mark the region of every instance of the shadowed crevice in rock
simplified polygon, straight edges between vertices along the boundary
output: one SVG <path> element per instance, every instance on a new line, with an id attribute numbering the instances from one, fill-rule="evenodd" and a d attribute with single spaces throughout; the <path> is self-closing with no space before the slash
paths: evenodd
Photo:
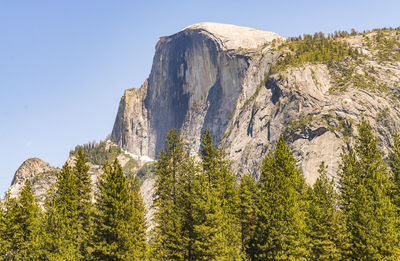
<path id="1" fill-rule="evenodd" d="M 278 102 L 280 97 L 282 96 L 282 92 L 275 79 L 274 78 L 270 78 L 266 81 L 265 88 L 271 90 L 272 95 L 271 95 L 270 99 L 271 101 L 274 105 Z"/>

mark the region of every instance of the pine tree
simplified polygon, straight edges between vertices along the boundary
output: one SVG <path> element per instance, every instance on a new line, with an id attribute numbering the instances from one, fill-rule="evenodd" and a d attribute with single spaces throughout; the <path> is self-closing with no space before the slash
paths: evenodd
<path id="1" fill-rule="evenodd" d="M 254 235 L 255 226 L 256 222 L 256 207 L 258 203 L 258 193 L 259 193 L 256 180 L 251 174 L 245 174 L 241 179 L 239 190 L 240 205 L 239 208 L 239 216 L 241 228 L 241 250 L 244 255 L 250 256 L 250 240 Z"/>
<path id="2" fill-rule="evenodd" d="M 12 260 L 17 258 L 18 251 L 21 247 L 22 243 L 20 239 L 22 238 L 22 232 L 20 226 L 20 221 L 18 212 L 18 204 L 17 199 L 11 197 L 8 192 L 5 197 L 2 201 L 2 206 L 3 216 L 2 220 L 3 224 L 2 239 L 4 245 L 1 246 L 2 253 L 0 253 L 4 260 Z"/>
<path id="3" fill-rule="evenodd" d="M 281 135 L 274 152 L 270 152 L 264 160 L 261 169 L 261 188 L 257 212 L 257 223 L 250 251 L 252 260 L 305 260 L 308 258 L 305 216 L 306 212 L 305 191 L 306 187 L 304 178 L 299 170 L 296 166 L 295 161 L 287 144 Z"/>
<path id="4" fill-rule="evenodd" d="M 145 255 L 145 225 L 139 222 L 144 222 L 143 205 L 139 203 L 140 199 L 138 195 L 137 186 L 132 186 L 124 174 L 122 168 L 117 159 L 112 164 L 106 163 L 103 168 L 104 172 L 100 178 L 98 187 L 100 192 L 96 197 L 96 208 L 94 222 L 94 247 L 93 256 L 99 260 L 142 260 Z"/>
<path id="5" fill-rule="evenodd" d="M 134 210 L 132 221 L 131 223 L 132 227 L 132 231 L 134 231 L 134 237 L 132 241 L 135 248 L 135 253 L 133 259 L 139 260 L 143 260 L 148 254 L 148 247 L 146 231 L 147 229 L 146 219 L 145 215 L 146 211 L 140 191 L 140 187 L 139 178 L 136 177 L 128 179 Z"/>
<path id="6" fill-rule="evenodd" d="M 346 225 L 350 235 L 350 239 L 351 259 L 360 260 L 395 260 L 398 256 L 398 236 L 395 229 L 396 217 L 396 210 L 391 201 L 389 196 L 392 186 L 386 165 L 382 158 L 382 154 L 378 147 L 378 140 L 373 134 L 372 130 L 369 124 L 365 119 L 358 126 L 358 135 L 355 147 L 356 156 L 352 150 L 343 153 L 339 174 L 341 180 L 340 187 L 342 194 L 341 200 L 346 220 Z"/>
<path id="7" fill-rule="evenodd" d="M 230 168 L 230 164 L 223 151 L 216 148 L 213 142 L 211 133 L 206 129 L 202 135 L 201 139 L 200 156 L 202 160 L 202 172 L 198 177 L 196 194 L 196 208 L 197 218 L 195 222 L 195 235 L 196 233 L 195 245 L 196 259 L 206 260 L 213 259 L 218 259 L 235 260 L 240 258 L 240 224 L 238 214 L 239 200 L 235 177 Z"/>
<path id="8" fill-rule="evenodd" d="M 338 204 L 338 195 L 334 186 L 334 180 L 328 178 L 325 162 L 321 162 L 318 172 L 319 172 L 319 176 L 314 185 L 313 189 L 309 189 L 310 199 L 308 214 L 309 235 L 311 242 L 311 260 L 343 260 L 347 245 L 346 244 L 347 236 L 345 231 L 341 213 L 337 208 Z"/>
<path id="9" fill-rule="evenodd" d="M 392 179 L 393 188 L 391 190 L 391 198 L 393 203 L 396 207 L 397 215 L 396 230 L 399 237 L 399 242 L 400 240 L 400 219 L 399 221 L 400 213 L 400 136 L 397 132 L 393 137 L 394 144 L 392 149 L 392 153 L 390 154 L 389 161 L 392 173 L 391 179 Z"/>
<path id="10" fill-rule="evenodd" d="M 81 225 L 79 222 L 78 199 L 79 199 L 77 187 L 77 179 L 70 166 L 66 163 L 57 175 L 57 180 L 54 188 L 49 191 L 45 204 L 45 212 L 43 232 L 43 246 L 45 259 L 52 260 L 79 260 L 83 258 L 80 251 L 80 247 L 79 232 L 82 231 Z"/>
<path id="11" fill-rule="evenodd" d="M 393 203 L 397 206 L 398 216 L 400 216 L 400 136 L 397 132 L 393 137 L 394 144 L 392 148 L 393 152 L 390 154 L 390 158 L 389 160 L 391 169 L 393 174 L 392 178 L 394 187 L 393 190 L 392 195 L 392 199 Z"/>
<path id="12" fill-rule="evenodd" d="M 18 260 L 31 260 L 38 259 L 39 255 L 39 240 L 38 236 L 39 214 L 39 208 L 34 198 L 30 181 L 26 180 L 17 199 L 9 197 L 11 196 L 6 196 L 5 201 L 5 211 L 2 222 L 4 237 L 3 236 L 4 243 L 2 256 L 8 257 L 5 259 Z"/>
<path id="13" fill-rule="evenodd" d="M 90 255 L 90 247 L 89 245 L 92 232 L 92 213 L 93 209 L 92 200 L 92 188 L 91 179 L 89 173 L 89 168 L 90 168 L 87 164 L 87 158 L 84 153 L 82 147 L 79 147 L 76 153 L 75 158 L 75 164 L 73 168 L 73 172 L 76 178 L 76 186 L 78 198 L 77 206 L 78 216 L 78 222 L 80 227 L 80 231 L 78 231 L 78 238 L 79 246 L 82 257 L 88 259 Z"/>
<path id="14" fill-rule="evenodd" d="M 154 217 L 156 225 L 153 230 L 152 250 L 153 256 L 160 260 L 172 259 L 183 260 L 181 259 L 193 260 L 193 209 L 191 204 L 192 188 L 194 173 L 194 162 L 185 150 L 179 132 L 174 129 L 167 133 L 167 137 L 165 144 L 158 157 L 159 159 L 156 165 L 155 178 L 155 193 L 156 197 L 153 203 L 153 207 L 156 211 Z"/>
<path id="15" fill-rule="evenodd" d="M 205 174 L 205 172 L 201 172 L 195 180 L 193 192 L 194 218 L 194 241 L 193 245 L 194 249 L 194 260 L 209 260 L 228 259 L 226 254 L 227 244 L 226 231 L 224 231 L 227 221 L 222 206 L 223 201 L 218 195 L 215 190 L 211 189 L 208 183 L 208 178 Z"/>
<path id="16" fill-rule="evenodd" d="M 8 243 L 6 239 L 6 231 L 7 225 L 6 227 L 4 208 L 5 208 L 4 203 L 4 201 L 7 201 L 7 196 L 5 196 L 5 198 L 1 201 L 0 202 L 0 256 L 5 257 L 7 252 L 8 247 Z"/>

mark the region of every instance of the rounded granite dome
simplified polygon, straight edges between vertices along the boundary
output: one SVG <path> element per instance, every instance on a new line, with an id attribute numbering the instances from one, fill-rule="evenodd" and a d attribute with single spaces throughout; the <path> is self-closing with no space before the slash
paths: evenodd
<path id="1" fill-rule="evenodd" d="M 225 49 L 237 49 L 242 48 L 246 49 L 255 48 L 266 43 L 267 42 L 271 42 L 275 39 L 285 40 L 284 37 L 276 33 L 261 30 L 247 27 L 243 27 L 234 25 L 217 23 L 207 22 L 202 23 L 198 23 L 187 27 L 181 31 L 189 30 L 198 29 L 206 31 L 213 36 L 221 40 L 222 44 Z"/>
<path id="2" fill-rule="evenodd" d="M 26 179 L 34 177 L 36 174 L 48 171 L 52 171 L 52 170 L 56 169 L 53 167 L 48 163 L 38 158 L 30 158 L 23 162 L 16 172 L 13 178 L 11 185 L 13 185 L 19 182 L 23 183 Z"/>

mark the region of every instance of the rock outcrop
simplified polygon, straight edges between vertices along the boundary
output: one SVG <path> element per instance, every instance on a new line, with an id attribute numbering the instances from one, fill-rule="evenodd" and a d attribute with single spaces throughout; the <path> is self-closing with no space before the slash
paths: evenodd
<path id="1" fill-rule="evenodd" d="M 262 80 L 269 65 L 277 56 L 273 53 L 268 53 L 268 47 L 265 51 L 266 55 L 262 63 L 254 65 L 250 54 L 242 51 L 266 45 L 277 39 L 285 39 L 277 34 L 249 28 L 212 23 L 200 23 L 186 28 L 177 34 L 167 37 L 162 37 L 157 44 L 151 74 L 141 88 L 127 90 L 121 100 L 117 117 L 112 133 L 112 139 L 126 150 L 135 154 L 154 158 L 163 145 L 166 132 L 171 129 L 176 128 L 181 130 L 187 143 L 194 151 L 198 150 L 200 133 L 208 127 L 218 143 L 224 133 L 228 124 L 236 101 L 243 90 L 244 84 L 255 86 Z M 249 69 L 251 65 L 261 67 L 253 70 L 256 75 L 249 77 Z M 251 95 L 256 90 L 246 89 L 246 94 Z"/>
<path id="2" fill-rule="evenodd" d="M 248 28 L 211 23 L 201 23 L 188 27 L 174 35 L 160 38 L 156 50 L 150 75 L 141 88 L 127 90 L 122 98 L 112 133 L 112 139 L 126 150 L 137 155 L 154 158 L 162 147 L 166 132 L 173 128 L 179 129 L 188 147 L 194 152 L 198 151 L 201 133 L 206 127 L 210 130 L 219 146 L 224 148 L 234 163 L 234 169 L 240 174 L 247 172 L 258 175 L 260 164 L 268 149 L 274 145 L 282 133 L 287 137 L 308 183 L 312 184 L 318 176 L 317 169 L 322 160 L 328 164 L 328 175 L 335 176 L 342 148 L 351 142 L 356 130 L 355 125 L 363 116 L 370 121 L 382 143 L 382 148 L 386 153 L 390 150 L 391 134 L 400 129 L 399 104 L 397 96 L 400 76 L 400 61 L 383 61 L 378 58 L 377 44 L 367 44 L 366 39 L 373 39 L 376 32 L 370 32 L 368 36 L 356 35 L 346 37 L 341 40 L 361 53 L 360 59 L 350 65 L 347 59 L 337 63 L 338 69 L 322 64 L 309 64 L 285 69 L 277 73 L 269 70 L 285 54 L 276 47 L 286 39 L 276 34 Z M 351 67 L 354 77 L 373 77 L 371 85 L 364 87 L 351 86 L 337 91 L 335 85 L 338 80 Z M 386 36 L 398 41 L 395 34 Z M 383 90 L 377 86 L 385 86 Z"/>
<path id="3" fill-rule="evenodd" d="M 47 189 L 55 182 L 55 178 L 56 174 L 59 170 L 48 163 L 38 158 L 30 158 L 22 163 L 21 165 L 15 173 L 10 187 L 8 192 L 11 197 L 16 197 L 19 193 L 25 182 L 27 180 L 31 181 L 33 190 L 36 198 L 44 198 Z"/>

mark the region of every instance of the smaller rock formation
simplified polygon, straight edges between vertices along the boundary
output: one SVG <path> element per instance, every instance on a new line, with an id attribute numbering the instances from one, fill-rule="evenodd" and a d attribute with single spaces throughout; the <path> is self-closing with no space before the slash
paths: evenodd
<path id="1" fill-rule="evenodd" d="M 54 183 L 56 174 L 59 170 L 48 163 L 38 158 L 30 158 L 22 163 L 22 164 L 15 173 L 10 187 L 9 192 L 11 197 L 17 197 L 26 180 L 30 180 L 32 184 L 35 197 L 40 198 L 45 194 L 47 189 L 50 185 Z"/>

